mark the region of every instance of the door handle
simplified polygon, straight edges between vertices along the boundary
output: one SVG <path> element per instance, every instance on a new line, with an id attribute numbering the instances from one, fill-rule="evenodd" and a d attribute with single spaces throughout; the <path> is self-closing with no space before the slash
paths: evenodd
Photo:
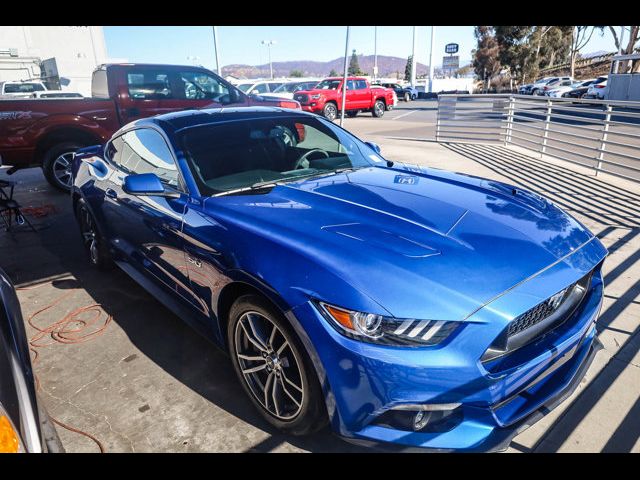
<path id="1" fill-rule="evenodd" d="M 118 196 L 116 191 L 110 188 L 107 188 L 105 191 L 105 195 L 110 198 L 114 199 L 118 198 L 116 197 Z"/>

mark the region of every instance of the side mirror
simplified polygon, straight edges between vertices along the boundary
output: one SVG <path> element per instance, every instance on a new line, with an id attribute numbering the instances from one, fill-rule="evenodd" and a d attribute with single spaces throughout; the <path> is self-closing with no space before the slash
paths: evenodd
<path id="1" fill-rule="evenodd" d="M 367 141 L 366 144 L 378 154 L 381 154 L 381 149 L 379 145 L 373 142 L 371 142 Z"/>
<path id="2" fill-rule="evenodd" d="M 143 174 L 134 174 L 126 176 L 123 183 L 123 191 L 129 194 L 138 196 L 151 195 L 167 197 L 172 198 L 176 198 L 180 196 L 178 192 L 167 190 L 155 173 L 145 173 Z"/>

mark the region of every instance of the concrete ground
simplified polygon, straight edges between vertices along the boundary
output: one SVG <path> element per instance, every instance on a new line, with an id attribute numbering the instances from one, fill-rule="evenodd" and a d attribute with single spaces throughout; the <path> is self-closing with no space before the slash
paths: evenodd
<path id="1" fill-rule="evenodd" d="M 41 207 L 28 216 L 38 230 L 35 234 L 21 227 L 11 235 L 0 231 L 0 264 L 16 283 L 25 319 L 41 330 L 78 308 L 102 305 L 76 317 L 90 324 L 79 335 L 98 332 L 81 343 L 59 343 L 46 336 L 36 342 L 38 355 L 34 363 L 40 386 L 39 395 L 52 416 L 65 424 L 94 436 L 107 452 L 292 452 L 297 451 L 330 452 L 368 451 L 348 444 L 326 430 L 308 438 L 290 437 L 271 428 L 255 411 L 236 380 L 228 359 L 184 324 L 118 269 L 102 274 L 89 268 L 81 249 L 80 237 L 71 213 L 68 197 L 50 188 L 37 168 L 19 172 L 10 178 L 19 182 L 15 197 L 25 207 Z M 518 184 L 548 196 L 598 234 L 611 253 L 605 265 L 605 303 L 598 325 L 600 338 L 604 345 L 577 391 L 554 411 L 514 439 L 508 451 L 640 452 L 640 231 L 640 186 L 610 176 L 594 177 L 591 171 L 556 160 L 529 155 L 525 150 L 487 145 L 440 144 L 399 138 L 433 138 L 436 102 L 424 101 L 403 105 L 379 120 L 365 114 L 345 121 L 345 126 L 364 139 L 379 143 L 386 158 L 468 173 Z M 99 452 L 96 441 L 59 426 L 58 431 L 68 452 Z M 27 324 L 28 334 L 37 335 L 37 329 Z M 7 177 L 0 168 L 0 178 Z"/>

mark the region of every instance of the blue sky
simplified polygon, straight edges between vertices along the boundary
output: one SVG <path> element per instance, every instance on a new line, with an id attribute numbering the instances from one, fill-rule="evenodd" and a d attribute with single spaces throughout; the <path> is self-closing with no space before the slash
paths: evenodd
<path id="1" fill-rule="evenodd" d="M 272 61 L 305 60 L 327 61 L 343 56 L 346 27 L 330 26 L 221 26 L 217 29 L 221 65 L 242 63 L 252 65 L 268 63 L 267 48 L 259 43 L 263 40 L 274 40 L 278 43 L 272 47 Z M 197 63 L 209 68 L 215 68 L 212 28 L 204 26 L 104 26 L 104 33 L 109 57 L 134 62 L 189 64 Z M 434 65 L 440 65 L 444 54 L 444 45 L 451 42 L 459 43 L 461 63 L 469 62 L 475 43 L 472 26 L 437 26 L 434 45 Z M 411 53 L 413 28 L 408 26 L 378 26 L 378 54 L 402 57 L 406 57 Z M 374 53 L 374 26 L 353 26 L 350 35 L 350 48 L 366 55 Z M 417 28 L 417 61 L 428 65 L 428 57 L 431 27 L 421 26 Z M 611 33 L 606 29 L 603 37 L 596 31 L 583 53 L 602 50 L 613 51 L 615 47 Z M 191 60 L 187 57 L 200 57 L 196 60 Z"/>

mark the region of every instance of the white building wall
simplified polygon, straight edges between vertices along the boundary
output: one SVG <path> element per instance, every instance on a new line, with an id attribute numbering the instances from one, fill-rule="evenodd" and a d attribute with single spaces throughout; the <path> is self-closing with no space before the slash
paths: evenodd
<path id="1" fill-rule="evenodd" d="M 102 26 L 0 26 L 0 80 L 23 80 L 40 77 L 40 68 L 35 64 L 34 59 L 44 60 L 55 56 L 59 75 L 64 89 L 78 92 L 89 97 L 91 90 L 91 75 L 96 66 L 107 61 L 107 54 Z M 7 52 L 11 49 L 17 51 L 18 57 L 13 57 Z"/>

